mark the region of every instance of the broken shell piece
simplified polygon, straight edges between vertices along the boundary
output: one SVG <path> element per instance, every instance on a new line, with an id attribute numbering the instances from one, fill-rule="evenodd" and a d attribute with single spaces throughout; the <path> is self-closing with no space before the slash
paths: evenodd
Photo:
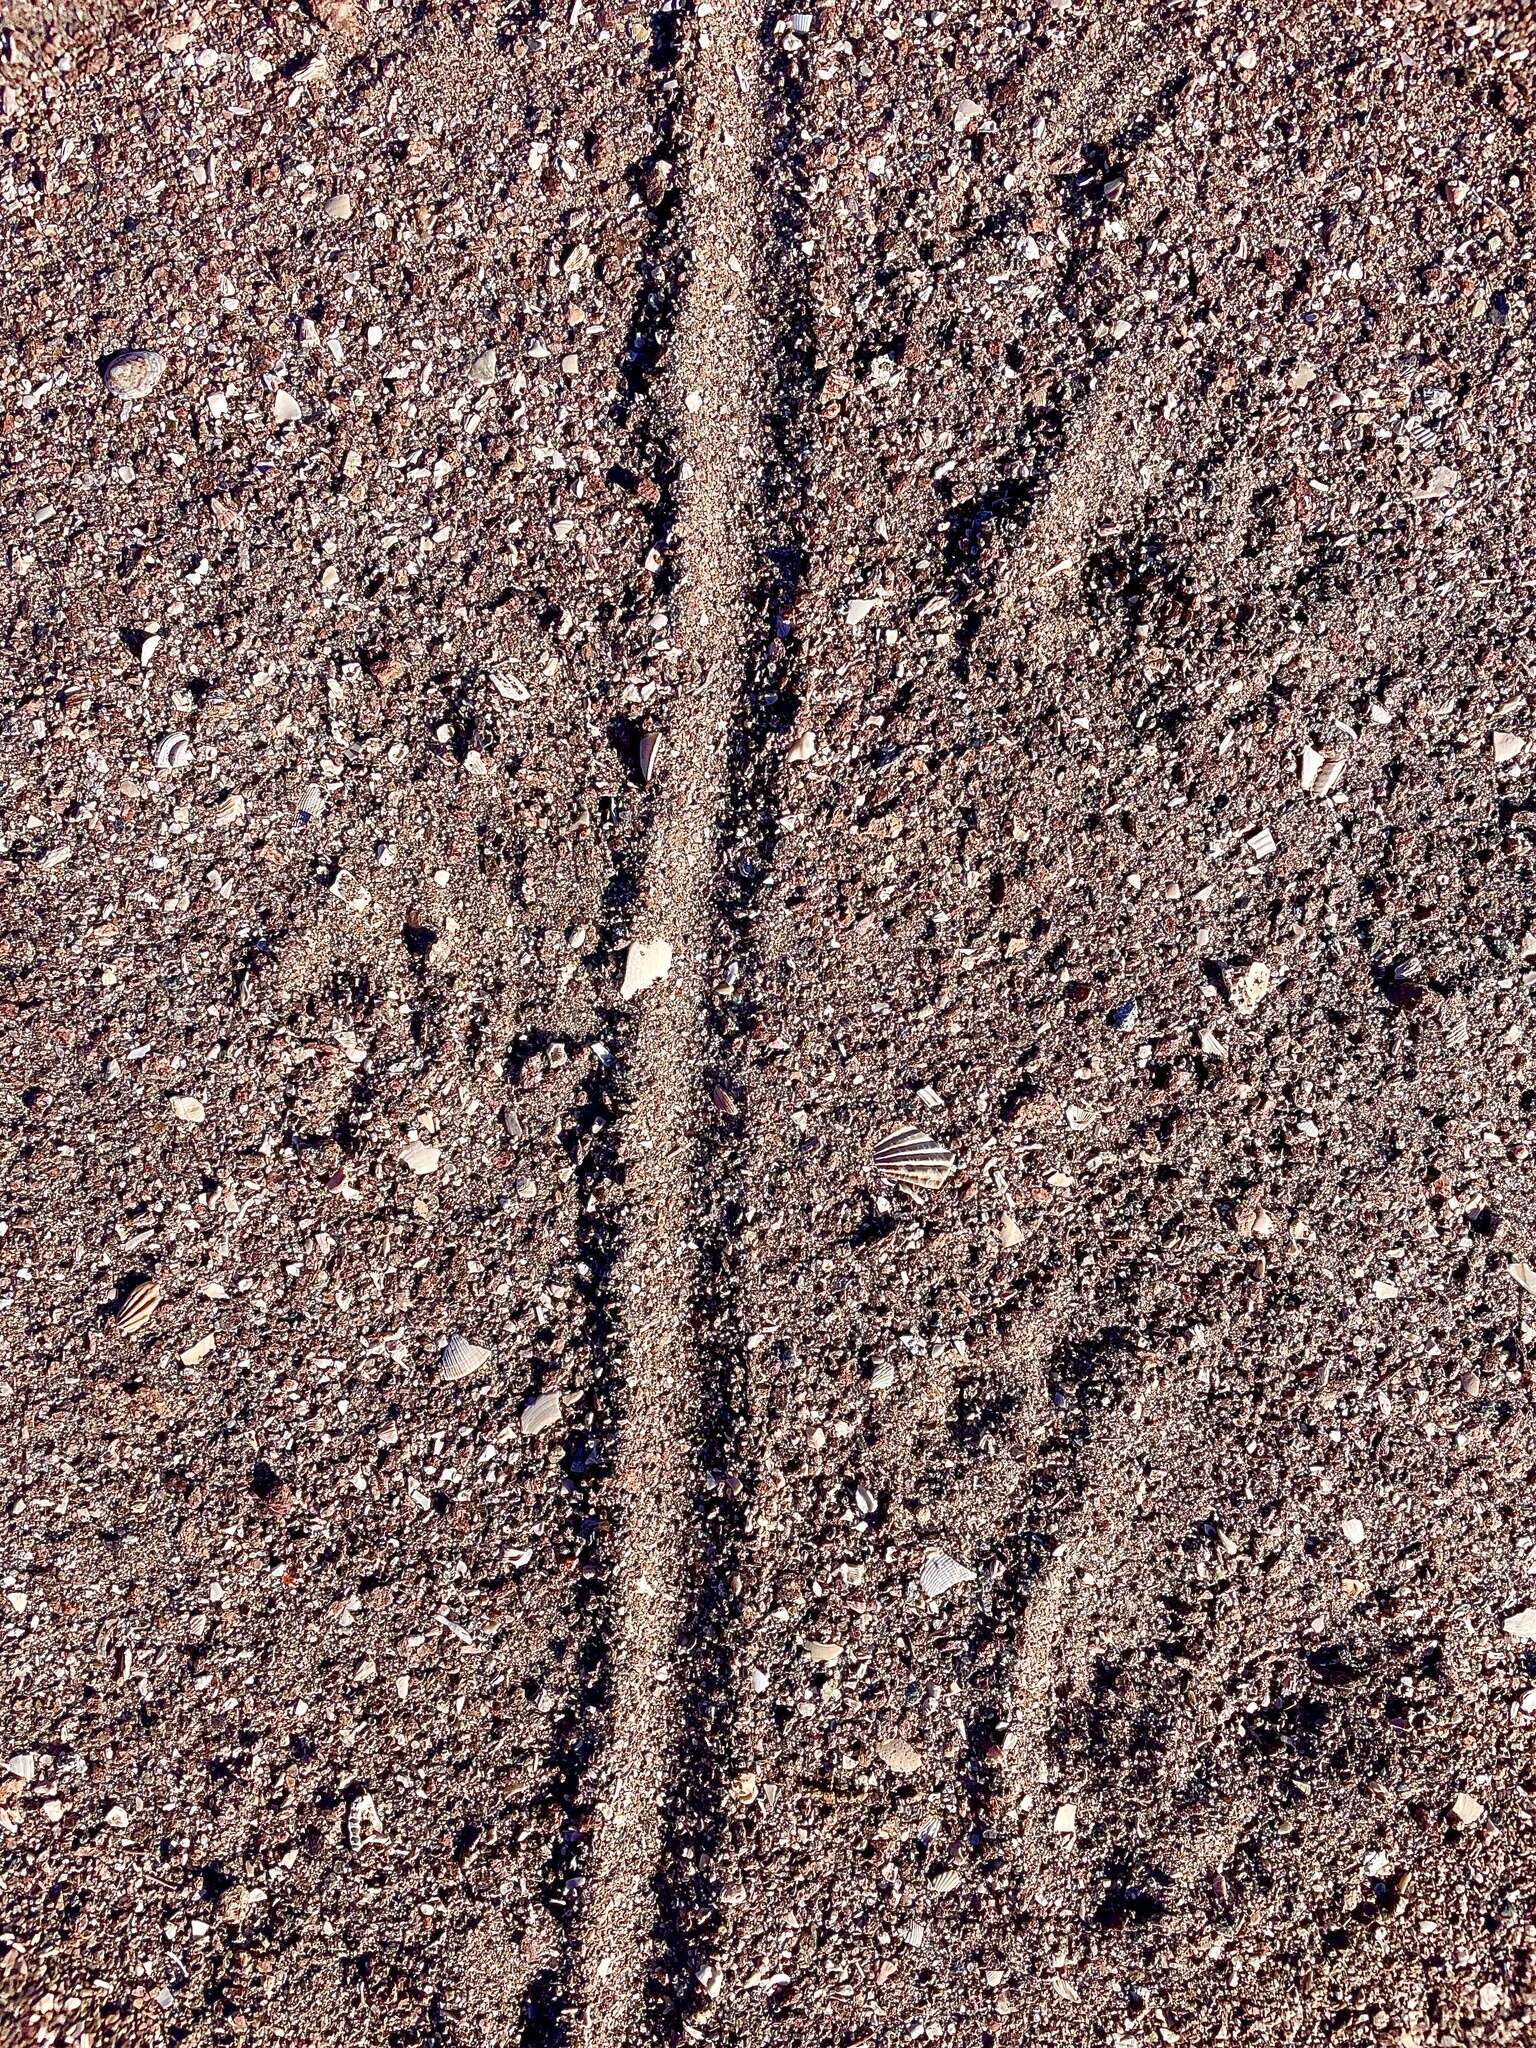
<path id="1" fill-rule="evenodd" d="M 132 348 L 117 352 L 105 362 L 102 368 L 103 380 L 110 394 L 125 399 L 143 399 L 151 394 L 162 379 L 166 366 L 164 357 L 155 350 Z"/>
<path id="2" fill-rule="evenodd" d="M 472 1342 L 456 1332 L 448 1338 L 441 1355 L 441 1377 L 445 1382 L 452 1383 L 467 1379 L 479 1371 L 490 1359 L 491 1353 L 488 1349 Z"/>
<path id="3" fill-rule="evenodd" d="M 654 776 L 663 740 L 659 733 L 648 731 L 641 734 L 637 749 L 637 768 L 642 785 L 648 785 Z"/>
<path id="4" fill-rule="evenodd" d="M 184 733 L 173 733 L 162 739 L 157 748 L 154 759 L 157 771 L 165 772 L 180 769 L 191 760 L 191 746 L 189 736 Z"/>
<path id="5" fill-rule="evenodd" d="M 124 1336 L 135 1335 L 145 1328 L 154 1316 L 162 1300 L 162 1291 L 157 1282 L 151 1280 L 140 1283 L 125 1296 L 116 1310 L 115 1319 L 118 1332 Z"/>
<path id="6" fill-rule="evenodd" d="M 849 626 L 861 625 L 878 607 L 884 600 L 880 597 L 850 599 L 846 609 L 846 621 Z"/>
<path id="7" fill-rule="evenodd" d="M 1269 992 L 1272 984 L 1272 972 L 1263 961 L 1254 961 L 1227 976 L 1228 997 L 1233 1010 L 1240 1017 L 1251 1017 Z"/>
<path id="8" fill-rule="evenodd" d="M 1074 1802 L 1065 1802 L 1058 1807 L 1053 1822 L 1053 1832 L 1060 1836 L 1070 1836 L 1076 1832 L 1076 1810 Z"/>
<path id="9" fill-rule="evenodd" d="M 1536 1296 L 1536 1270 L 1527 1262 L 1522 1260 L 1513 1262 L 1507 1268 L 1510 1278 L 1527 1293 Z"/>
<path id="10" fill-rule="evenodd" d="M 627 950 L 624 978 L 619 999 L 627 1001 L 665 979 L 670 971 L 673 956 L 671 943 L 663 938 L 649 941 L 632 941 Z"/>
<path id="11" fill-rule="evenodd" d="M 965 1583 L 975 1581 L 975 1572 L 943 1552 L 935 1550 L 927 1554 L 921 1572 L 919 1582 L 923 1594 L 930 1599 L 937 1598 Z"/>
<path id="12" fill-rule="evenodd" d="M 841 1658 L 843 1651 L 842 1644 L 819 1640 L 810 1640 L 804 1644 L 804 1654 L 808 1661 L 814 1664 L 826 1666 L 835 1665 Z"/>
<path id="13" fill-rule="evenodd" d="M 184 1095 L 171 1097 L 171 1106 L 173 1114 L 177 1120 L 194 1125 L 202 1124 L 206 1119 L 206 1107 L 198 1097 Z"/>
<path id="14" fill-rule="evenodd" d="M 1536 1643 L 1536 1607 L 1529 1607 L 1506 1618 L 1503 1624 L 1504 1632 L 1515 1641 L 1525 1643 Z"/>
<path id="15" fill-rule="evenodd" d="M 1306 745 L 1301 753 L 1300 785 L 1303 792 L 1322 799 L 1329 794 L 1341 776 L 1344 764 L 1343 757 L 1335 752 Z"/>
<path id="16" fill-rule="evenodd" d="M 402 1147 L 399 1156 L 401 1162 L 410 1172 L 419 1176 L 429 1176 L 438 1172 L 441 1156 L 439 1148 L 418 1139 L 412 1139 Z"/>
<path id="17" fill-rule="evenodd" d="M 484 352 L 474 360 L 470 368 L 470 378 L 475 384 L 484 387 L 494 384 L 498 369 L 497 351 L 493 348 Z"/>
<path id="18" fill-rule="evenodd" d="M 372 1794 L 364 1792 L 354 1797 L 348 1804 L 345 1824 L 348 1847 L 355 1853 L 384 1842 L 381 1814 Z"/>
<path id="19" fill-rule="evenodd" d="M 1009 1211 L 1003 1215 L 998 1231 L 1000 1243 L 1005 1250 L 1015 1248 L 1025 1240 L 1026 1233 L 1014 1214 Z"/>
<path id="20" fill-rule="evenodd" d="M 876 1746 L 876 1755 L 887 1768 L 897 1775 L 911 1775 L 921 1767 L 921 1756 L 914 1746 L 902 1736 L 883 1738 Z"/>
<path id="21" fill-rule="evenodd" d="M 985 108 L 974 100 L 967 98 L 961 100 L 956 106 L 954 114 L 954 128 L 956 135 L 971 135 L 985 118 Z"/>
<path id="22" fill-rule="evenodd" d="M 279 390 L 274 394 L 273 413 L 275 423 L 279 425 L 297 423 L 303 416 L 302 409 L 294 398 L 287 391 Z"/>
<path id="23" fill-rule="evenodd" d="M 898 1127 L 877 1142 L 871 1154 L 871 1163 L 875 1171 L 909 1188 L 938 1189 L 955 1171 L 955 1158 L 945 1147 L 914 1127 L 905 1125 Z"/>
<path id="24" fill-rule="evenodd" d="M 799 732 L 788 749 L 786 759 L 793 764 L 803 764 L 812 760 L 816 752 L 816 736 L 814 730 L 807 728 Z"/>
<path id="25" fill-rule="evenodd" d="M 1492 735 L 1492 746 L 1493 758 L 1496 765 L 1504 765 L 1518 757 L 1524 750 L 1526 743 L 1522 736 L 1505 731 L 1495 731 Z"/>
<path id="26" fill-rule="evenodd" d="M 521 1430 L 525 1438 L 533 1438 L 554 1425 L 561 1419 L 561 1395 L 558 1390 L 545 1393 L 535 1398 L 523 1411 L 521 1418 Z"/>
<path id="27" fill-rule="evenodd" d="M 890 1389 L 896 1382 L 896 1369 L 894 1363 L 887 1360 L 879 1363 L 874 1367 L 870 1375 L 870 1384 L 873 1389 L 883 1391 Z"/>

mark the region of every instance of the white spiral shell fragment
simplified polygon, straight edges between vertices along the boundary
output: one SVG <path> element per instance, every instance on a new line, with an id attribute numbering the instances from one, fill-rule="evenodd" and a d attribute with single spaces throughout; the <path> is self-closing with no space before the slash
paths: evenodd
<path id="1" fill-rule="evenodd" d="M 876 1143 L 871 1154 L 871 1163 L 875 1171 L 909 1188 L 930 1190 L 940 1188 L 955 1170 L 956 1163 L 952 1154 L 941 1144 L 913 1126 L 903 1125 L 890 1132 Z"/>
<path id="2" fill-rule="evenodd" d="M 973 1581 L 976 1576 L 975 1572 L 941 1551 L 928 1552 L 922 1567 L 919 1582 L 923 1594 L 930 1599 L 938 1598 L 962 1584 Z"/>

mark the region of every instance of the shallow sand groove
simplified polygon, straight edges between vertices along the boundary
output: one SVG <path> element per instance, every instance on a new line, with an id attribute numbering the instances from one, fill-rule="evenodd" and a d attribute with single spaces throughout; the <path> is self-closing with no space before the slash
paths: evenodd
<path id="1" fill-rule="evenodd" d="M 669 704 L 649 843 L 644 852 L 634 939 L 665 938 L 674 949 L 668 980 L 636 998 L 621 1145 L 625 1166 L 623 1242 L 611 1276 L 611 1361 L 622 1382 L 622 1415 L 613 1449 L 612 1635 L 607 1650 L 611 1723 L 591 1772 L 592 1842 L 572 1927 L 576 2036 L 592 2048 L 616 2048 L 645 2034 L 645 1975 L 652 1953 L 663 1808 L 680 1750 L 675 1674 L 699 1532 L 692 1505 L 701 1362 L 692 1324 L 701 1283 L 699 1129 L 707 1109 L 707 1002 L 714 975 L 715 869 L 749 642 L 744 600 L 752 572 L 748 543 L 759 524 L 755 451 L 759 429 L 754 295 L 757 20 L 747 0 L 732 1 L 681 31 L 680 191 L 672 228 L 679 266 L 670 386 L 678 470 L 668 543 L 673 635 L 682 652 L 681 681 Z"/>

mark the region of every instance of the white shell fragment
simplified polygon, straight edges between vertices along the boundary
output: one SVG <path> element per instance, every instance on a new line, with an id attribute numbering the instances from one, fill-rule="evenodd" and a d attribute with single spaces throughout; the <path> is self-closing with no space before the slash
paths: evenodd
<path id="1" fill-rule="evenodd" d="M 525 1438 L 534 1438 L 561 1420 L 561 1393 L 556 1390 L 539 1395 L 526 1406 L 521 1415 L 521 1430 Z"/>
<path id="2" fill-rule="evenodd" d="M 273 413 L 275 423 L 279 425 L 297 423 L 303 416 L 302 409 L 292 395 L 280 389 L 274 394 Z"/>
<path id="3" fill-rule="evenodd" d="M 1496 765 L 1504 765 L 1519 757 L 1525 748 L 1526 742 L 1521 735 L 1497 730 L 1492 733 L 1492 746 L 1493 758 Z"/>
<path id="4" fill-rule="evenodd" d="M 177 770 L 187 765 L 191 758 L 191 746 L 189 736 L 184 733 L 173 733 L 162 739 L 157 747 L 154 759 L 157 770 L 163 772 Z"/>
<path id="5" fill-rule="evenodd" d="M 1509 1277 L 1527 1293 L 1536 1296 L 1536 1270 L 1526 1261 L 1518 1260 L 1511 1263 L 1508 1268 Z"/>
<path id="6" fill-rule="evenodd" d="M 445 1382 L 452 1383 L 467 1379 L 481 1370 L 491 1357 L 491 1351 L 454 1332 L 448 1339 L 441 1355 L 441 1377 Z"/>
<path id="7" fill-rule="evenodd" d="M 1520 1611 L 1507 1617 L 1503 1624 L 1505 1634 L 1515 1641 L 1525 1643 L 1536 1643 L 1536 1605 Z"/>
<path id="8" fill-rule="evenodd" d="M 876 1745 L 876 1755 L 887 1768 L 897 1775 L 911 1775 L 920 1769 L 922 1759 L 915 1747 L 905 1737 L 895 1736 L 882 1739 Z"/>
<path id="9" fill-rule="evenodd" d="M 123 1336 L 134 1335 L 145 1329 L 159 1308 L 163 1293 L 157 1282 L 144 1281 L 130 1291 L 117 1308 L 115 1319 L 117 1330 Z"/>
<path id="10" fill-rule="evenodd" d="M 641 734 L 637 749 L 637 766 L 640 780 L 643 785 L 649 785 L 655 774 L 662 746 L 662 739 L 659 733 L 648 731 Z"/>
<path id="11" fill-rule="evenodd" d="M 484 352 L 475 359 L 470 368 L 470 377 L 472 382 L 481 387 L 486 387 L 494 384 L 498 371 L 497 351 L 493 348 Z"/>
<path id="12" fill-rule="evenodd" d="M 814 730 L 805 727 L 796 736 L 787 751 L 786 760 L 792 764 L 802 764 L 810 762 L 816 755 L 816 736 Z"/>
<path id="13" fill-rule="evenodd" d="M 155 350 L 132 348 L 117 353 L 106 361 L 102 369 L 103 380 L 108 391 L 114 396 L 125 399 L 146 399 L 156 388 L 162 379 L 166 365 L 164 357 Z"/>
<path id="14" fill-rule="evenodd" d="M 380 1811 L 372 1795 L 365 1792 L 355 1796 L 348 1804 L 345 1824 L 348 1847 L 355 1853 L 382 1843 L 385 1839 Z"/>
<path id="15" fill-rule="evenodd" d="M 1343 773 L 1344 761 L 1343 756 L 1330 750 L 1320 749 L 1308 745 L 1303 748 L 1300 769 L 1300 784 L 1302 791 L 1321 800 L 1329 795 Z"/>
<path id="16" fill-rule="evenodd" d="M 968 135 L 974 132 L 979 125 L 985 118 L 985 109 L 975 100 L 966 98 L 960 101 L 955 108 L 954 119 L 954 130 L 957 135 Z"/>
<path id="17" fill-rule="evenodd" d="M 965 1583 L 974 1581 L 976 1573 L 940 1550 L 927 1553 L 920 1575 L 919 1582 L 923 1594 L 930 1599 L 936 1599 Z"/>
<path id="18" fill-rule="evenodd" d="M 665 979 L 670 971 L 673 955 L 671 943 L 663 938 L 647 941 L 632 941 L 627 950 L 624 977 L 620 993 L 621 1000 L 629 1000 Z"/>
<path id="19" fill-rule="evenodd" d="M 412 1173 L 419 1176 L 430 1176 L 438 1171 L 441 1155 L 437 1147 L 418 1139 L 412 1139 L 402 1147 L 399 1156 L 401 1163 Z"/>
<path id="20" fill-rule="evenodd" d="M 846 621 L 849 626 L 861 625 L 878 607 L 884 601 L 879 596 L 867 598 L 858 598 L 849 601 L 846 611 Z"/>
<path id="21" fill-rule="evenodd" d="M 1251 1017 L 1269 992 L 1272 984 L 1272 973 L 1267 964 L 1261 961 L 1254 961 L 1228 974 L 1229 999 L 1233 1010 L 1240 1017 Z"/>
<path id="22" fill-rule="evenodd" d="M 871 1163 L 875 1171 L 908 1188 L 935 1189 L 943 1185 L 955 1170 L 955 1158 L 946 1148 L 914 1127 L 905 1125 L 898 1127 L 877 1142 L 871 1154 Z"/>
<path id="23" fill-rule="evenodd" d="M 204 1103 L 195 1096 L 181 1095 L 170 1098 L 172 1113 L 177 1120 L 192 1125 L 200 1125 L 206 1121 L 206 1109 Z"/>

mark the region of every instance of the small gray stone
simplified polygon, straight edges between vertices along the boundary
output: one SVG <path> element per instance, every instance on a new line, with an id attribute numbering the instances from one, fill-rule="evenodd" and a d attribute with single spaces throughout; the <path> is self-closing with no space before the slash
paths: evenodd
<path id="1" fill-rule="evenodd" d="M 156 351 L 136 348 L 119 351 L 103 364 L 102 373 L 107 390 L 113 395 L 125 399 L 142 399 L 148 397 L 160 383 L 166 366 L 164 357 Z"/>

